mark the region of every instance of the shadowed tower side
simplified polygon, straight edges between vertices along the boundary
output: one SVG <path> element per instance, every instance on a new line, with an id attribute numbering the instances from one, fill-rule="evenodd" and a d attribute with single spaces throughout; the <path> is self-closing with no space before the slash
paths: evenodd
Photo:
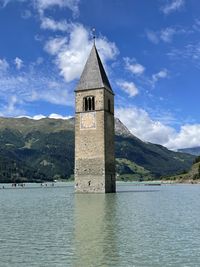
<path id="1" fill-rule="evenodd" d="M 75 178 L 75 188 L 76 192 L 98 192 L 107 193 L 116 191 L 115 170 L 114 141 L 114 95 L 96 48 L 94 43 L 91 51 L 85 66 L 78 85 L 75 91 L 76 106 L 75 107 Z"/>

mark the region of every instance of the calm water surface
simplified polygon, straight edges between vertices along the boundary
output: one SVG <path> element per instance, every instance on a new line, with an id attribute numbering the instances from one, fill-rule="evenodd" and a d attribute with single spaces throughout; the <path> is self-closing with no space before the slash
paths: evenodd
<path id="1" fill-rule="evenodd" d="M 162 266 L 200 266 L 200 185 L 146 186 L 129 185 L 117 185 L 118 193 L 105 195 L 74 194 L 72 185 L 61 187 L 26 188 L 16 189 L 0 189 L 0 267 L 26 267 L 39 266 L 43 267 L 72 266 L 82 267 L 97 266 L 150 266 L 155 267 Z"/>

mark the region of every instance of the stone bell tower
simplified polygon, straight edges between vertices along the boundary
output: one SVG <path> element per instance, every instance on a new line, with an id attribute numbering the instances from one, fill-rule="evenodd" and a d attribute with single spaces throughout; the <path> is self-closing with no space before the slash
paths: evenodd
<path id="1" fill-rule="evenodd" d="M 75 113 L 75 192 L 106 193 L 116 192 L 115 166 L 114 143 L 114 95 L 96 48 L 94 44 L 81 76 L 79 83 L 75 91 L 75 96 L 76 102 Z"/>

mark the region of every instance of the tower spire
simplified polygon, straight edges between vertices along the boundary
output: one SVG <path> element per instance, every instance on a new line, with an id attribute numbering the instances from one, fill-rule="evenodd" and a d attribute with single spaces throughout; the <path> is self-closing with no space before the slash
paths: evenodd
<path id="1" fill-rule="evenodd" d="M 76 91 L 86 90 L 90 89 L 105 88 L 113 93 L 112 89 L 101 61 L 96 48 L 95 43 L 94 44 L 91 51 L 89 56 L 82 73 L 80 80 L 76 89 Z"/>

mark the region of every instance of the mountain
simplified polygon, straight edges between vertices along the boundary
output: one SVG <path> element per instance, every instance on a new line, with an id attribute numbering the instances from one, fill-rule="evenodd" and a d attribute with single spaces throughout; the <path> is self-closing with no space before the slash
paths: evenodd
<path id="1" fill-rule="evenodd" d="M 121 128 L 119 125 L 116 130 L 115 142 L 116 152 L 116 158 L 124 158 L 141 166 L 147 171 L 150 171 L 154 178 L 157 177 L 169 175 L 175 173 L 181 172 L 188 169 L 192 164 L 195 157 L 188 154 L 177 152 L 172 151 L 160 145 L 154 144 L 148 142 L 144 142 L 139 139 L 130 133 L 130 132 L 117 118 L 114 123 L 121 124 Z M 124 134 L 124 129 L 127 131 Z"/>
<path id="2" fill-rule="evenodd" d="M 180 152 L 187 153 L 192 155 L 199 156 L 200 154 L 200 147 L 194 147 L 190 148 L 186 148 L 177 150 Z"/>
<path id="3" fill-rule="evenodd" d="M 188 172 L 185 172 L 181 174 L 170 177 L 170 180 L 177 182 L 188 183 L 200 183 L 200 156 L 198 156 L 195 160 L 193 164 Z"/>
<path id="4" fill-rule="evenodd" d="M 40 120 L 34 120 L 26 118 L 0 118 L 0 182 L 27 181 L 38 181 L 58 179 L 67 179 L 73 176 L 74 162 L 74 118 L 66 120 L 45 118 Z M 118 179 L 127 180 L 133 180 L 152 179 L 167 175 L 172 175 L 183 171 L 189 169 L 195 157 L 188 154 L 171 151 L 160 145 L 144 142 L 132 135 L 128 129 L 123 125 L 119 119 L 115 119 L 115 139 L 116 169 Z"/>

